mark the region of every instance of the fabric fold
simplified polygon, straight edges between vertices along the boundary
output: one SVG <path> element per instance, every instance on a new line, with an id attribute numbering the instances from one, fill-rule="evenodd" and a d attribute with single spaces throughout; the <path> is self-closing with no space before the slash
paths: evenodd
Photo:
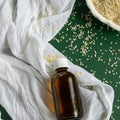
<path id="1" fill-rule="evenodd" d="M 0 17 L 1 15 L 0 24 L 0 71 L 0 103 L 6 110 L 13 120 L 56 120 L 50 84 L 51 77 L 53 73 L 53 61 L 61 57 L 65 57 L 48 42 L 59 32 L 66 22 L 72 11 L 75 1 L 76 0 L 71 0 L 63 1 L 65 0 L 58 1 L 54 0 L 50 1 L 46 0 L 33 0 L 35 1 L 27 0 L 5 0 L 0 2 Z M 79 84 L 79 88 L 81 96 L 83 102 L 84 114 L 82 120 L 98 120 L 102 118 L 105 120 L 109 120 L 110 116 L 112 112 L 112 108 L 114 96 L 114 92 L 112 88 L 108 85 L 103 83 L 92 75 L 82 68 L 74 64 L 68 60 L 70 65 L 70 71 L 75 74 Z"/>

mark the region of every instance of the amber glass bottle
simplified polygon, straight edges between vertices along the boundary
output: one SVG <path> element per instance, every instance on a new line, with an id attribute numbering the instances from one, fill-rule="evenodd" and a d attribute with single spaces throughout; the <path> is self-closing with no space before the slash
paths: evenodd
<path id="1" fill-rule="evenodd" d="M 67 71 L 68 67 L 68 63 L 66 59 L 65 58 L 61 58 L 55 61 L 55 68 L 56 74 L 53 76 L 51 84 L 52 88 L 54 104 L 55 108 L 56 116 L 58 120 L 80 120 L 81 117 L 82 119 L 83 114 L 83 110 L 80 96 L 77 82 L 75 77 L 71 72 Z"/>

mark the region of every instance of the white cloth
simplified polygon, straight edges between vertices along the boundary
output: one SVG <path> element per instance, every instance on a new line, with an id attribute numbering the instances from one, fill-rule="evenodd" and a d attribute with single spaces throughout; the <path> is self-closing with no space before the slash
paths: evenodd
<path id="1" fill-rule="evenodd" d="M 1 111 L 0 114 L 0 120 L 2 120 L 1 117 Z"/>
<path id="2" fill-rule="evenodd" d="M 48 43 L 60 30 L 64 24 L 67 20 L 72 10 L 75 0 L 13 0 L 1 0 L 0 3 L 0 103 L 6 110 L 13 120 L 56 120 L 54 113 L 52 95 L 50 87 L 50 83 L 51 75 L 53 72 L 52 66 L 52 62 L 47 62 L 42 56 L 50 58 L 51 56 L 56 57 L 54 56 L 64 57 L 61 53 L 56 50 L 53 46 Z M 104 120 L 109 120 L 112 110 L 113 101 L 114 97 L 114 92 L 112 88 L 108 85 L 104 84 L 92 75 L 80 67 L 75 65 L 69 61 L 70 66 L 70 70 L 75 74 L 79 83 L 79 87 L 83 103 L 84 113 L 82 120 L 98 120 L 102 117 L 104 117 Z"/>

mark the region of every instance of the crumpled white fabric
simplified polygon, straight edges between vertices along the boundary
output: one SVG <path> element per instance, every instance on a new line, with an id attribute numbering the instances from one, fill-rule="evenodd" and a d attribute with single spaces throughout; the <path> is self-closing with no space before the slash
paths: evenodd
<path id="1" fill-rule="evenodd" d="M 1 111 L 0 114 L 0 120 L 2 120 L 1 117 Z"/>
<path id="2" fill-rule="evenodd" d="M 50 85 L 50 80 L 53 73 L 53 69 L 52 62 L 47 58 L 51 59 L 60 57 L 64 57 L 61 53 L 56 50 L 53 46 L 48 43 L 60 30 L 64 25 L 68 18 L 72 10 L 75 0 L 21 0 L 1 0 L 0 3 L 0 103 L 6 110 L 13 120 L 56 120 L 53 104 L 52 95 Z M 92 75 L 80 67 L 75 65 L 69 61 L 70 67 L 70 71 L 76 75 L 79 85 L 80 92 L 83 103 L 84 115 L 82 120 L 100 120 L 101 117 L 104 120 L 109 120 L 112 110 L 113 101 L 114 97 L 114 92 L 112 88 L 108 85 L 103 83 Z"/>

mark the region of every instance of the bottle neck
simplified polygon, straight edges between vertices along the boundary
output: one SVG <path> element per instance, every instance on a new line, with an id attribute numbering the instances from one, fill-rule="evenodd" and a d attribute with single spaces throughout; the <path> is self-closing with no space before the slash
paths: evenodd
<path id="1" fill-rule="evenodd" d="M 62 68 L 58 68 L 55 70 L 58 74 L 60 72 L 67 71 L 68 68 L 66 67 L 60 67 Z"/>

